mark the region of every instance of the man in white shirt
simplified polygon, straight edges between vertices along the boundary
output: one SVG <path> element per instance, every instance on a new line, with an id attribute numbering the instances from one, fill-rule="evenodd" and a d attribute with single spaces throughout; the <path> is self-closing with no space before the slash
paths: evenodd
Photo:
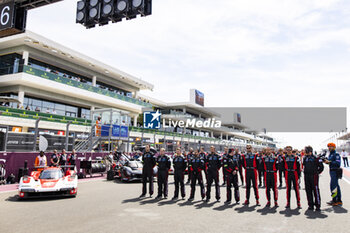
<path id="1" fill-rule="evenodd" d="M 342 153 L 341 151 L 341 156 L 343 159 L 344 168 L 345 167 L 349 167 L 348 160 L 347 156 L 348 158 L 348 153 L 343 149 Z"/>

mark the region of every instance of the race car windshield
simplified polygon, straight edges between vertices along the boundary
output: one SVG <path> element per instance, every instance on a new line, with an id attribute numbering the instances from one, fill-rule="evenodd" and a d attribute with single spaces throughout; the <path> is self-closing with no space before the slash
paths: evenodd
<path id="1" fill-rule="evenodd" d="M 63 177 L 62 171 L 58 170 L 46 170 L 42 171 L 39 178 L 42 179 L 59 179 Z"/>

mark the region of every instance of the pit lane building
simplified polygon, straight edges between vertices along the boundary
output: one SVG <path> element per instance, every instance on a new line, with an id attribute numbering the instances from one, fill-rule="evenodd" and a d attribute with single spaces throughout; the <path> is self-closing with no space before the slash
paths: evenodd
<path id="1" fill-rule="evenodd" d="M 0 93 L 2 106 L 0 106 L 1 146 L 0 151 L 23 150 L 23 151 L 34 150 L 37 143 L 36 136 L 41 135 L 51 135 L 53 139 L 49 143 L 49 149 L 58 148 L 63 148 L 83 150 L 100 149 L 105 150 L 112 149 L 112 146 L 104 147 L 104 145 L 121 144 L 125 145 L 126 150 L 131 149 L 131 145 L 149 143 L 161 146 L 166 145 L 168 150 L 173 150 L 178 145 L 183 145 L 186 149 L 197 146 L 199 142 L 203 146 L 216 145 L 220 151 L 225 146 L 243 146 L 250 142 L 254 147 L 273 146 L 277 145 L 272 138 L 258 133 L 248 131 L 246 126 L 240 124 L 228 123 L 219 128 L 212 127 L 196 128 L 163 127 L 158 130 L 146 129 L 142 127 L 142 114 L 144 109 L 160 110 L 164 119 L 176 121 L 186 119 L 206 120 L 212 118 L 220 119 L 220 115 L 207 108 L 191 103 L 168 103 L 140 94 L 141 90 L 154 90 L 154 85 L 64 46 L 40 35 L 27 31 L 28 32 L 0 39 Z M 95 131 L 95 125 L 98 115 L 102 117 L 100 124 L 108 126 L 111 130 L 108 134 L 97 135 Z M 116 134 L 112 133 L 112 124 L 118 126 Z"/>

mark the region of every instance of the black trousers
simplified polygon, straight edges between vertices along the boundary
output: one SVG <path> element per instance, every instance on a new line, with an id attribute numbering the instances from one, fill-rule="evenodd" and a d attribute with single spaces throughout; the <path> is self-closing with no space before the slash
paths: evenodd
<path id="1" fill-rule="evenodd" d="M 184 178 L 184 172 L 182 171 L 176 171 L 175 169 L 174 174 L 174 180 L 175 188 L 174 197 L 176 197 L 176 199 L 179 195 L 179 188 L 181 188 L 181 195 L 184 199 L 185 195 L 185 191 Z"/>
<path id="2" fill-rule="evenodd" d="M 190 198 L 194 198 L 195 194 L 196 184 L 197 180 L 200 187 L 201 195 L 202 199 L 205 198 L 205 191 L 203 182 L 202 173 L 199 171 L 192 171 L 191 187 L 191 191 Z"/>
<path id="3" fill-rule="evenodd" d="M 192 180 L 193 172 L 189 170 L 191 169 L 189 167 L 188 170 L 188 181 L 186 182 L 190 182 Z"/>
<path id="4" fill-rule="evenodd" d="M 215 169 L 208 169 L 207 172 L 207 191 L 206 195 L 207 199 L 210 199 L 211 195 L 211 187 L 213 182 L 215 183 L 216 197 L 217 200 L 221 199 L 220 198 L 220 194 L 219 177 L 219 171 Z"/>
<path id="5" fill-rule="evenodd" d="M 321 204 L 321 200 L 319 186 L 319 175 L 317 174 L 304 174 L 305 189 L 307 197 L 308 202 L 308 206 L 312 208 L 315 206 L 316 208 L 320 208 Z"/>
<path id="6" fill-rule="evenodd" d="M 163 197 L 161 196 L 167 197 L 168 195 L 168 170 L 159 170 L 158 173 L 157 181 L 158 185 L 158 197 Z"/>
<path id="7" fill-rule="evenodd" d="M 279 169 L 278 173 L 279 171 L 279 183 L 281 187 L 283 183 L 283 181 L 284 171 L 281 169 Z"/>
<path id="8" fill-rule="evenodd" d="M 277 172 L 265 172 L 265 178 L 266 196 L 269 203 L 271 199 L 271 195 L 270 193 L 272 189 L 274 196 L 274 199 L 275 203 L 278 199 L 277 181 Z"/>
<path id="9" fill-rule="evenodd" d="M 349 167 L 348 158 L 347 157 L 343 157 L 344 168 L 345 167 Z"/>
<path id="10" fill-rule="evenodd" d="M 151 169 L 144 169 L 142 175 L 142 195 L 146 195 L 147 191 L 147 182 L 149 182 L 149 194 L 152 195 L 153 195 L 154 191 L 153 182 L 154 178 L 153 177 L 153 168 Z"/>
<path id="11" fill-rule="evenodd" d="M 227 179 L 227 173 L 224 168 L 222 168 L 223 178 L 223 182 L 226 183 Z"/>
<path id="12" fill-rule="evenodd" d="M 252 185 L 254 191 L 256 200 L 259 200 L 259 196 L 257 182 L 258 171 L 255 169 L 247 169 L 245 170 L 246 184 L 246 200 L 248 200 L 249 202 L 250 196 L 250 189 Z"/>
<path id="13" fill-rule="evenodd" d="M 227 174 L 226 180 L 227 188 L 227 201 L 231 201 L 232 199 L 232 193 L 231 188 L 233 185 L 234 189 L 234 194 L 235 200 L 236 202 L 240 201 L 239 187 L 238 184 L 238 174 L 234 175 L 231 173 L 232 174 Z"/>
<path id="14" fill-rule="evenodd" d="M 299 177 L 297 173 L 298 172 L 292 171 L 287 171 L 285 172 L 286 182 L 286 189 L 287 199 L 287 203 L 288 205 L 290 203 L 291 193 L 292 184 L 295 191 L 297 202 L 298 203 L 300 203 L 300 196 L 299 185 L 298 183 Z"/>

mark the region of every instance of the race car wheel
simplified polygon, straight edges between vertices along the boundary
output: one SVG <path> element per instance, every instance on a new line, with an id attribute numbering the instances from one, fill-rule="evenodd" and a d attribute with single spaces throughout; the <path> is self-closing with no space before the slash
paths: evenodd
<path id="1" fill-rule="evenodd" d="M 18 200 L 22 200 L 26 198 L 27 196 L 27 194 L 23 192 L 19 192 L 18 199 Z"/>

